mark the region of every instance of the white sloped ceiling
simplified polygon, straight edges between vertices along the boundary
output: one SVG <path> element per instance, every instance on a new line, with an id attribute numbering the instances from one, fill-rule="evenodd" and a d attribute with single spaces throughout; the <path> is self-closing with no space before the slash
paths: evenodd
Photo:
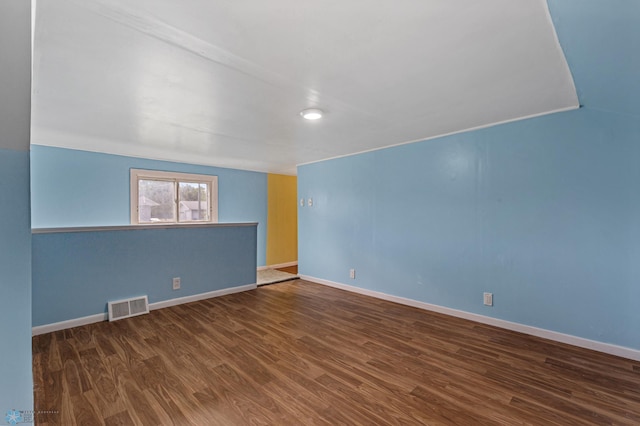
<path id="1" fill-rule="evenodd" d="M 34 46 L 32 143 L 151 158 L 280 173 L 294 173 L 296 165 L 578 107 L 576 92 L 544 0 L 454 0 L 365 1 L 253 0 L 137 0 L 38 0 Z M 321 121 L 303 121 L 298 112 L 313 106 L 327 112 Z"/>

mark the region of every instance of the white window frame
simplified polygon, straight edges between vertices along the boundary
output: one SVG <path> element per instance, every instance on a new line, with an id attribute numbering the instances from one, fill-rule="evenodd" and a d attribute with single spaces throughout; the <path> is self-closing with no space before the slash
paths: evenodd
<path id="1" fill-rule="evenodd" d="M 134 225 L 154 225 L 157 223 L 139 222 L 139 210 L 138 206 L 139 198 L 138 190 L 139 186 L 139 180 L 155 180 L 172 181 L 176 183 L 183 182 L 202 182 L 208 184 L 210 189 L 209 217 L 209 221 L 197 221 L 179 222 L 179 212 L 176 211 L 176 222 L 158 222 L 157 225 L 179 225 L 199 223 L 218 223 L 218 177 L 213 175 L 190 174 L 186 173 L 139 169 L 130 169 L 130 223 Z M 177 210 L 179 205 L 177 198 L 175 204 Z"/>

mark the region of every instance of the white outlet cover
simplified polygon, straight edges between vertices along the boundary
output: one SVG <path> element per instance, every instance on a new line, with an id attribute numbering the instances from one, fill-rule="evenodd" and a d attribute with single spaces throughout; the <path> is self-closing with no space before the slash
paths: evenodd
<path id="1" fill-rule="evenodd" d="M 489 306 L 493 306 L 493 295 L 494 294 L 485 292 L 483 295 L 484 297 L 484 305 Z"/>
<path id="2" fill-rule="evenodd" d="M 313 200 L 314 199 L 310 198 L 308 200 L 308 206 L 311 207 L 313 206 Z"/>

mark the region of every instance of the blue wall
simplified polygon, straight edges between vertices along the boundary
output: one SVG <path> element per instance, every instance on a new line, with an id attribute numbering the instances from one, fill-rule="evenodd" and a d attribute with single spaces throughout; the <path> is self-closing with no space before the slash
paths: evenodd
<path id="1" fill-rule="evenodd" d="M 31 154 L 32 224 L 33 228 L 124 225 L 130 224 L 130 198 L 129 169 L 134 168 L 217 175 L 219 200 L 218 207 L 219 222 L 258 222 L 257 257 L 258 267 L 266 264 L 267 175 L 263 173 L 161 161 L 67 149 L 33 145 Z"/>
<path id="2" fill-rule="evenodd" d="M 298 169 L 299 197 L 313 197 L 314 207 L 299 207 L 299 265 L 301 274 L 600 341 L 640 349 L 640 192 L 637 187 L 640 180 L 640 120 L 583 109 L 385 150 L 303 166 Z M 494 292 L 495 307 L 482 306 L 482 292 Z M 349 280 L 348 269 L 356 268 L 357 280 Z"/>
<path id="3" fill-rule="evenodd" d="M 640 96 L 640 3 L 635 1 L 551 0 L 549 4 L 556 29 L 573 75 L 583 108 L 572 111 L 359 155 L 302 166 L 298 170 L 298 197 L 313 197 L 314 207 L 299 207 L 299 266 L 301 274 L 617 345 L 640 350 L 640 111 L 637 100 Z M 494 292 L 494 307 L 482 306 L 482 292 Z M 349 280 L 349 268 L 356 268 L 356 280 Z"/>
<path id="4" fill-rule="evenodd" d="M 640 94 L 640 79 L 638 75 L 640 67 L 640 2 L 636 0 L 548 0 L 549 7 L 556 30 L 572 73 L 581 103 L 591 109 L 629 114 L 640 117 L 640 102 L 637 101 Z"/>
<path id="5" fill-rule="evenodd" d="M 256 283 L 256 226 L 227 226 L 222 227 L 174 227 L 170 228 L 50 233 L 33 235 L 33 326 L 43 325 L 107 312 L 107 301 L 148 294 L 150 303 Z M 181 277 L 181 290 L 172 290 L 172 277 Z"/>
<path id="6" fill-rule="evenodd" d="M 31 362 L 31 236 L 29 210 L 29 151 L 16 151 L 0 149 L 0 209 L 2 216 L 0 223 L 0 305 L 0 336 L 2 340 L 2 348 L 0 358 L 0 419 L 4 419 L 5 412 L 10 409 L 31 410 L 33 406 L 33 394 Z"/>
<path id="7" fill-rule="evenodd" d="M 31 79 L 31 2 L 24 0 L 2 0 L 0 4 L 0 343 L 0 422 L 3 423 L 8 410 L 31 411 L 33 407 L 32 354 L 31 345 L 31 228 L 30 224 L 29 163 Z"/>

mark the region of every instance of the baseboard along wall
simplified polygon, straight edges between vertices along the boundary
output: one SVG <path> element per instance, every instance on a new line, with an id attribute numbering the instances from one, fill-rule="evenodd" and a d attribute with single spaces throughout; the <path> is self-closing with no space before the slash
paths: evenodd
<path id="1" fill-rule="evenodd" d="M 444 314 L 477 322 L 550 340 L 617 356 L 633 360 L 640 361 L 640 350 L 620 346 L 601 342 L 566 334 L 508 321 L 436 305 L 366 289 L 305 275 L 298 274 L 301 279 L 316 283 L 360 294 L 417 308 Z"/>
<path id="2" fill-rule="evenodd" d="M 257 288 L 257 284 L 250 284 L 241 286 L 234 287 L 188 296 L 152 303 L 149 304 L 149 310 L 155 310 L 215 297 L 252 290 Z M 75 327 L 108 320 L 108 315 L 105 311 L 104 313 L 96 314 L 79 318 L 38 326 L 32 327 L 32 335 L 37 335 Z"/>
<path id="3" fill-rule="evenodd" d="M 640 350 L 615 345 L 517 323 L 436 305 L 366 289 L 305 275 L 299 275 L 301 279 L 320 284 L 376 298 L 469 320 L 567 344 L 633 360 L 640 361 Z M 149 304 L 149 310 L 154 310 L 210 298 L 256 289 L 257 284 L 250 284 L 183 297 Z M 32 327 L 32 335 L 37 335 L 89 324 L 109 320 L 106 312 L 79 318 L 38 326 Z M 281 267 L 296 266 L 297 262 L 278 265 L 273 265 L 270 267 Z M 258 270 L 269 268 L 267 267 L 259 267 Z"/>

